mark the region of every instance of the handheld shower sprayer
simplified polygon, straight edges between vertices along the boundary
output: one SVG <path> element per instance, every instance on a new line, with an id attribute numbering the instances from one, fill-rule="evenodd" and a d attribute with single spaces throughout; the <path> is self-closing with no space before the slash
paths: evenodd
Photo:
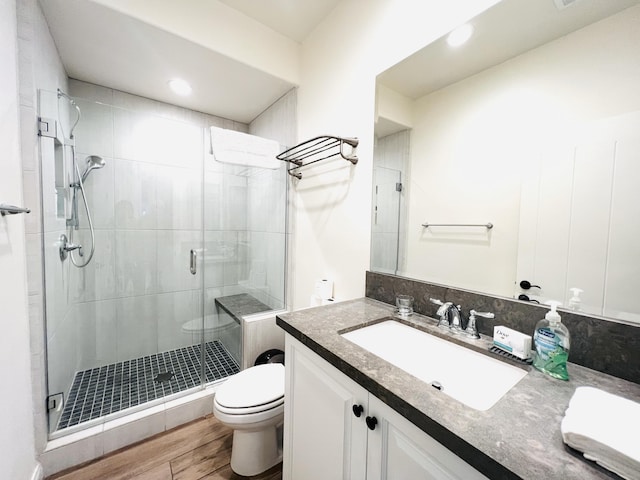
<path id="1" fill-rule="evenodd" d="M 106 163 L 102 157 L 94 155 L 92 155 L 86 158 L 86 167 L 84 171 L 81 176 L 83 184 L 86 179 L 92 170 L 97 169 L 103 168 Z"/>
<path id="2" fill-rule="evenodd" d="M 85 268 L 91 261 L 95 251 L 95 234 L 89 206 L 87 200 L 84 185 L 84 181 L 92 170 L 101 168 L 105 166 L 105 160 L 98 156 L 89 156 L 86 160 L 86 166 L 84 171 L 81 175 L 78 165 L 76 154 L 74 131 L 81 118 L 81 112 L 80 108 L 73 98 L 58 88 L 57 93 L 58 102 L 63 97 L 75 109 L 77 113 L 75 121 L 71 127 L 69 132 L 68 143 L 64 139 L 64 146 L 70 149 L 72 168 L 75 172 L 76 181 L 68 186 L 73 190 L 71 201 L 71 218 L 67 218 L 66 225 L 70 227 L 68 239 L 65 234 L 60 237 L 60 258 L 62 262 L 69 256 L 73 265 L 79 268 Z M 73 242 L 74 230 L 79 229 L 78 199 L 79 192 L 81 194 L 85 209 L 91 236 L 91 247 L 88 256 L 82 261 L 74 256 L 73 252 L 77 250 L 78 257 L 84 257 L 84 251 L 81 244 Z M 60 110 L 60 105 L 58 103 L 59 118 L 62 118 Z M 61 130 L 63 138 L 65 137 L 61 122 Z"/>

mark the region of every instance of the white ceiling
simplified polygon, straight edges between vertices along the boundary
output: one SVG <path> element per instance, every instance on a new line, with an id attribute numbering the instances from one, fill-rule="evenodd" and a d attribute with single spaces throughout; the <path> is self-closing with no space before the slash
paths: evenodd
<path id="1" fill-rule="evenodd" d="M 303 41 L 328 14 L 333 10 L 340 0 L 220 0 L 220 1 L 299 43 Z"/>
<path id="2" fill-rule="evenodd" d="M 73 78 L 241 122 L 248 123 L 295 85 L 215 51 L 98 3 L 86 0 L 41 0 L 46 19 L 67 73 Z M 340 0 L 274 0 L 266 1 L 244 0 L 220 0 L 226 4 L 285 36 L 302 41 Z M 167 81 L 176 76 L 190 81 L 194 93 L 188 97 L 178 97 L 167 88 Z"/>
<path id="3" fill-rule="evenodd" d="M 446 42 L 446 36 L 439 39 L 378 76 L 378 82 L 407 97 L 417 99 L 446 86 L 461 80 L 592 23 L 639 3 L 639 0 L 580 0 L 559 11 L 554 0 L 503 0 L 471 21 L 475 31 L 469 42 L 453 50 Z"/>

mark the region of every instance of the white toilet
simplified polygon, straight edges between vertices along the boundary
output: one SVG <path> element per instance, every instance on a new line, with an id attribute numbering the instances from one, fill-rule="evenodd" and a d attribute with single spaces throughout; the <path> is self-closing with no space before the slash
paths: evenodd
<path id="1" fill-rule="evenodd" d="M 285 374 L 284 365 L 277 363 L 269 363 L 249 368 L 227 379 L 225 383 L 219 387 L 214 396 L 214 415 L 220 422 L 234 430 L 230 468 L 237 474 L 245 476 L 256 475 L 265 471 L 282 461 L 282 428 L 284 417 L 284 392 Z"/>

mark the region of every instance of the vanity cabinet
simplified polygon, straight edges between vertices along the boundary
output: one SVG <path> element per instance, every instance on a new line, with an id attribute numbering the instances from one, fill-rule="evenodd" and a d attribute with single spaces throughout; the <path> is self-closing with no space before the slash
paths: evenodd
<path id="1" fill-rule="evenodd" d="M 339 480 L 427 479 L 468 480 L 487 478 L 348 377 L 290 335 L 286 335 L 286 368 L 283 479 L 288 480 Z"/>

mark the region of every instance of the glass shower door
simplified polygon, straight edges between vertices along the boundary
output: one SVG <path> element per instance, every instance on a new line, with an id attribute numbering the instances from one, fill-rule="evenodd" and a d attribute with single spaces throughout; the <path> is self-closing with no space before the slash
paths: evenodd
<path id="1" fill-rule="evenodd" d="M 201 114 L 176 115 L 176 107 L 86 84 L 81 91 L 90 98 L 67 97 L 56 92 L 40 91 L 40 115 L 54 128 L 40 139 L 41 161 L 48 398 L 51 437 L 56 437 L 154 405 L 199 389 L 239 371 L 243 363 L 242 320 L 246 314 L 281 309 L 284 305 L 286 226 L 286 165 L 280 163 L 272 169 L 219 163 L 210 152 L 209 125 L 222 120 Z"/>
<path id="2" fill-rule="evenodd" d="M 60 97 L 56 92 L 40 92 L 40 115 L 53 121 L 57 127 L 52 137 L 41 137 L 44 269 L 46 292 L 47 368 L 51 432 L 56 436 L 141 409 L 202 387 L 203 293 L 204 273 L 191 274 L 189 266 L 190 252 L 203 250 L 203 123 L 176 120 L 157 107 L 150 109 L 148 100 L 128 95 L 116 105 L 88 99 Z M 71 130 L 77 117 L 76 106 L 83 114 L 75 129 Z M 91 168 L 96 156 L 101 159 L 99 168 Z"/>
<path id="3" fill-rule="evenodd" d="M 400 206 L 402 186 L 401 179 L 401 172 L 394 169 L 382 167 L 374 167 L 373 192 L 371 267 L 372 271 L 396 274 L 398 270 L 399 256 L 399 248 Z"/>

